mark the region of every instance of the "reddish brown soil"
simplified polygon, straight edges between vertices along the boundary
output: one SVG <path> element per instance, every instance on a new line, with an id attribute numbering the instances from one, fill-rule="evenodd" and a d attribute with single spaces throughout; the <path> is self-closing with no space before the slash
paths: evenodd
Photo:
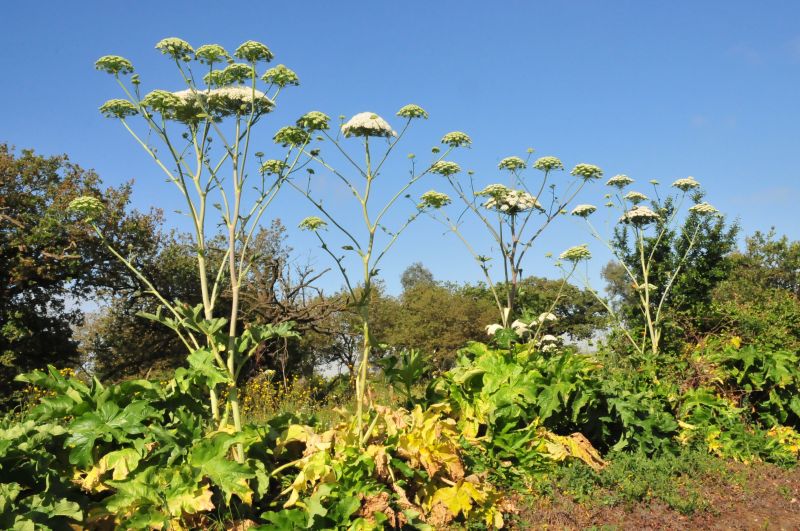
<path id="1" fill-rule="evenodd" d="M 706 507 L 686 516 L 659 502 L 609 506 L 597 504 L 579 504 L 562 495 L 516 503 L 519 513 L 507 519 L 509 529 L 573 529 L 668 530 L 800 530 L 800 468 L 786 470 L 763 464 L 746 466 L 730 465 L 731 472 L 729 480 L 710 479 L 702 485 L 701 494 L 705 497 Z"/>

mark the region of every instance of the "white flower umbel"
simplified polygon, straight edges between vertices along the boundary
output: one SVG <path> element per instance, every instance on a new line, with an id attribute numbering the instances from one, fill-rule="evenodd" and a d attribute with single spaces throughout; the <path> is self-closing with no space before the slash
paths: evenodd
<path id="1" fill-rule="evenodd" d="M 703 215 L 709 215 L 718 213 L 718 210 L 707 202 L 701 202 L 689 208 L 689 211 L 692 212 Z"/>
<path id="2" fill-rule="evenodd" d="M 571 215 L 577 216 L 579 217 L 586 218 L 597 210 L 596 206 L 588 204 L 579 204 L 572 210 Z"/>
<path id="3" fill-rule="evenodd" d="M 375 113 L 367 112 L 362 112 L 354 116 L 341 126 L 342 133 L 347 137 L 353 136 L 370 137 L 389 137 L 396 136 L 396 133 L 386 121 Z"/>
<path id="4" fill-rule="evenodd" d="M 445 207 L 451 203 L 450 197 L 446 194 L 431 190 L 424 193 L 420 198 L 421 201 L 417 207 L 421 209 L 430 208 L 437 209 Z"/>
<path id="5" fill-rule="evenodd" d="M 437 174 L 447 177 L 459 173 L 461 170 L 460 166 L 456 163 L 451 161 L 438 160 L 432 165 L 430 169 L 430 173 Z"/>
<path id="6" fill-rule="evenodd" d="M 688 177 L 679 179 L 673 182 L 672 186 L 679 189 L 684 192 L 686 192 L 692 189 L 700 188 L 700 183 L 694 179 L 695 178 L 690 176 Z"/>
<path id="7" fill-rule="evenodd" d="M 558 319 L 556 315 L 550 312 L 544 312 L 546 313 L 541 313 L 537 319 L 538 322 L 541 323 L 548 322 L 548 321 L 552 322 L 557 320 Z"/>
<path id="8" fill-rule="evenodd" d="M 485 190 L 477 193 L 478 196 L 485 195 L 490 197 L 484 204 L 484 207 L 488 209 L 493 210 L 509 215 L 515 215 L 535 208 L 540 210 L 542 207 L 536 197 L 522 190 L 517 190 L 509 189 L 501 185 L 490 185 L 491 191 L 487 192 Z"/>
<path id="9" fill-rule="evenodd" d="M 531 332 L 529 325 L 519 320 L 515 320 L 511 325 L 512 330 L 519 336 L 522 336 L 527 333 Z"/>
<path id="10" fill-rule="evenodd" d="M 618 174 L 610 178 L 606 183 L 606 185 L 615 187 L 621 189 L 629 185 L 635 181 L 626 175 L 622 174 Z"/>
<path id="11" fill-rule="evenodd" d="M 633 191 L 629 191 L 624 197 L 625 200 L 629 201 L 635 205 L 640 203 L 649 199 L 645 194 L 639 192 Z"/>
<path id="12" fill-rule="evenodd" d="M 240 86 L 230 86 L 214 89 L 208 92 L 207 99 L 208 106 L 212 111 L 222 115 L 245 114 L 250 113 L 252 107 L 257 115 L 270 111 L 274 107 L 274 103 L 264 93 L 259 90 L 248 87 Z"/>
<path id="13" fill-rule="evenodd" d="M 659 215 L 646 206 L 638 206 L 628 211 L 620 217 L 619 222 L 631 224 L 639 227 L 656 222 L 661 219 Z"/>
<path id="14" fill-rule="evenodd" d="M 488 336 L 494 336 L 498 331 L 503 329 L 503 326 L 500 324 L 490 324 L 492 325 L 487 325 L 485 328 Z"/>

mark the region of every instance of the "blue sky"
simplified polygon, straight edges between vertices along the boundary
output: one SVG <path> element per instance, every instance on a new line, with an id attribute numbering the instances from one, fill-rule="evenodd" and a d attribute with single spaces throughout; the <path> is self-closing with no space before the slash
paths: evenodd
<path id="1" fill-rule="evenodd" d="M 278 110 L 259 125 L 258 148 L 270 153 L 274 131 L 311 109 L 337 116 L 371 110 L 391 120 L 399 107 L 412 102 L 423 106 L 432 117 L 416 126 L 387 170 L 386 192 L 405 175 L 406 153 L 426 154 L 445 132 L 462 129 L 473 137 L 473 148 L 454 157 L 464 168 L 474 169 L 480 183 L 498 182 L 497 161 L 533 146 L 537 155 L 557 155 L 570 168 L 581 161 L 597 164 L 610 176 L 622 172 L 643 183 L 655 178 L 664 183 L 692 174 L 708 190 L 708 200 L 732 218 L 740 218 L 745 234 L 775 225 L 779 232 L 800 239 L 800 165 L 796 162 L 800 119 L 800 4 L 793 1 L 755 3 L 740 1 L 573 1 L 567 2 L 379 1 L 235 2 L 12 2 L 4 5 L 4 31 L 0 33 L 2 61 L 0 140 L 45 154 L 65 153 L 82 166 L 95 169 L 109 186 L 135 178 L 135 208 L 164 207 L 171 225 L 187 227 L 177 213 L 178 197 L 118 123 L 102 118 L 96 109 L 104 100 L 121 96 L 111 78 L 93 70 L 98 56 L 117 53 L 133 60 L 146 88 L 181 89 L 173 67 L 152 46 L 163 37 L 180 36 L 194 45 L 216 42 L 231 50 L 249 38 L 267 43 L 281 62 L 297 71 L 303 85 L 282 95 Z M 439 280 L 479 280 L 479 272 L 459 242 L 428 220 L 421 220 L 407 232 L 381 271 L 391 291 L 397 291 L 399 273 L 412 262 L 423 261 Z M 575 219 L 561 219 L 531 253 L 525 272 L 552 276 L 556 272 L 541 256 L 586 241 L 595 253 L 591 276 L 609 258 Z M 297 259 L 323 267 L 331 265 L 307 236 L 292 229 L 303 216 L 315 213 L 301 197 L 287 189 L 271 215 L 285 221 Z M 349 222 L 352 204 L 321 175 L 318 188 Z M 602 204 L 603 185 L 597 182 L 583 191 L 578 201 Z M 446 188 L 433 179 L 420 185 L 415 192 Z M 489 252 L 488 241 L 467 224 L 479 246 Z M 325 283 L 336 288 L 340 281 L 331 273 Z"/>

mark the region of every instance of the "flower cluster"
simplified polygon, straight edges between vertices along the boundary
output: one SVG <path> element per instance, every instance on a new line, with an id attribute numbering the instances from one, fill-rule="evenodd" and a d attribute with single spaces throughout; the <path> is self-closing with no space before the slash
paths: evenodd
<path id="1" fill-rule="evenodd" d="M 225 85 L 239 83 L 245 83 L 250 84 L 256 76 L 255 70 L 251 65 L 243 63 L 232 63 L 220 72 L 218 79 L 215 79 L 217 85 Z"/>
<path id="2" fill-rule="evenodd" d="M 162 52 L 162 54 L 168 55 L 177 60 L 190 61 L 194 53 L 194 50 L 189 43 L 179 38 L 172 37 L 163 39 L 157 43 L 155 47 Z"/>
<path id="3" fill-rule="evenodd" d="M 460 172 L 461 170 L 460 166 L 457 163 L 449 161 L 437 161 L 431 166 L 430 171 L 432 173 L 447 176 L 453 175 Z"/>
<path id="4" fill-rule="evenodd" d="M 584 218 L 586 218 L 597 210 L 596 206 L 588 204 L 579 204 L 571 211 L 571 215 L 578 216 Z"/>
<path id="5" fill-rule="evenodd" d="M 94 221 L 103 214 L 105 207 L 101 200 L 91 196 L 82 196 L 72 200 L 68 206 L 67 210 L 90 222 Z"/>
<path id="6" fill-rule="evenodd" d="M 619 221 L 623 223 L 628 223 L 637 226 L 643 226 L 658 221 L 661 217 L 646 206 L 638 206 L 628 211 L 620 217 Z"/>
<path id="7" fill-rule="evenodd" d="M 591 254 L 586 243 L 581 245 L 572 247 L 564 251 L 559 255 L 559 259 L 569 261 L 575 263 L 591 258 Z"/>
<path id="8" fill-rule="evenodd" d="M 132 63 L 128 60 L 120 56 L 107 55 L 101 57 L 96 61 L 95 66 L 96 69 L 115 75 L 132 73 L 134 70 Z"/>
<path id="9" fill-rule="evenodd" d="M 207 92 L 207 100 L 208 108 L 213 112 L 221 116 L 249 113 L 262 114 L 268 112 L 274 107 L 274 103 L 262 92 L 256 89 L 240 86 L 232 86 L 214 89 Z"/>
<path id="10" fill-rule="evenodd" d="M 534 162 L 533 167 L 538 170 L 547 172 L 553 170 L 563 170 L 564 168 L 562 161 L 556 157 L 552 156 L 545 156 L 538 159 Z"/>
<path id="11" fill-rule="evenodd" d="M 602 169 L 595 165 L 583 163 L 580 163 L 575 166 L 571 172 L 572 176 L 579 176 L 586 180 L 596 179 L 602 177 L 603 173 Z"/>
<path id="12" fill-rule="evenodd" d="M 500 184 L 494 184 L 488 186 L 474 195 L 479 196 L 485 196 L 489 198 L 483 205 L 485 208 L 498 211 L 510 215 L 515 215 L 521 212 L 530 210 L 534 208 L 541 209 L 542 207 L 537 198 L 524 191 L 510 189 Z"/>
<path id="13" fill-rule="evenodd" d="M 317 231 L 318 230 L 323 229 L 327 226 L 327 222 L 318 217 L 314 216 L 310 216 L 303 219 L 299 224 L 299 228 L 303 230 Z"/>
<path id="14" fill-rule="evenodd" d="M 262 114 L 269 111 L 274 107 L 274 103 L 262 92 L 252 88 L 240 86 L 231 86 L 202 91 L 187 89 L 171 93 L 163 90 L 156 90 L 148 94 L 142 99 L 141 104 L 169 118 L 188 123 L 196 121 L 209 112 L 217 118 L 248 113 Z"/>
<path id="15" fill-rule="evenodd" d="M 606 183 L 606 185 L 615 187 L 621 189 L 634 182 L 635 181 L 626 175 L 622 174 L 618 174 L 610 178 Z"/>
<path id="16" fill-rule="evenodd" d="M 446 194 L 431 190 L 426 192 L 420 197 L 421 201 L 418 206 L 419 209 L 431 208 L 438 209 L 446 206 L 451 203 L 451 198 Z"/>
<path id="17" fill-rule="evenodd" d="M 329 130 L 329 125 L 330 117 L 323 113 L 318 111 L 312 111 L 307 113 L 297 120 L 297 126 L 302 128 L 309 132 L 324 130 Z"/>
<path id="18" fill-rule="evenodd" d="M 543 352 L 549 352 L 557 350 L 559 341 L 557 337 L 550 334 L 545 334 L 547 335 L 542 336 L 538 343 L 539 348 Z"/>
<path id="19" fill-rule="evenodd" d="M 458 147 L 467 146 L 471 145 L 471 138 L 466 134 L 459 131 L 456 131 L 445 134 L 440 142 L 454 148 Z"/>
<path id="20" fill-rule="evenodd" d="M 107 117 L 123 119 L 138 113 L 137 109 L 130 101 L 122 99 L 113 99 L 104 103 L 99 109 L 102 114 Z"/>
<path id="21" fill-rule="evenodd" d="M 672 186 L 679 189 L 684 192 L 700 187 L 700 183 L 690 176 L 686 178 L 679 179 L 672 183 Z"/>
<path id="22" fill-rule="evenodd" d="M 362 112 L 352 117 L 351 119 L 341 126 L 342 133 L 347 137 L 353 136 L 372 137 L 387 137 L 396 136 L 396 134 L 385 120 L 376 114 L 369 112 Z"/>
<path id="23" fill-rule="evenodd" d="M 635 205 L 640 203 L 649 199 L 645 194 L 639 192 L 633 191 L 629 191 L 624 197 L 624 199 L 629 201 Z"/>
<path id="24" fill-rule="evenodd" d="M 521 169 L 525 169 L 526 165 L 525 161 L 519 157 L 515 156 L 510 156 L 512 157 L 507 157 L 501 160 L 497 167 L 500 169 L 505 169 L 511 171 L 515 171 Z"/>
<path id="25" fill-rule="evenodd" d="M 271 159 L 264 161 L 259 170 L 262 175 L 280 175 L 284 171 L 286 167 L 286 163 L 283 161 L 274 159 Z"/>
<path id="26" fill-rule="evenodd" d="M 282 64 L 276 66 L 267 70 L 261 78 L 264 81 L 282 88 L 290 85 L 295 86 L 299 86 L 299 78 L 295 72 Z"/>
<path id="27" fill-rule="evenodd" d="M 710 204 L 706 202 L 701 202 L 689 208 L 689 211 L 695 213 L 703 215 L 708 215 L 715 214 L 719 211 Z"/>
<path id="28" fill-rule="evenodd" d="M 538 324 L 539 323 L 544 323 L 549 321 L 552 322 L 557 320 L 557 316 L 552 313 L 548 312 L 545 313 L 541 313 L 537 319 Z"/>
<path id="29" fill-rule="evenodd" d="M 429 115 L 424 109 L 417 105 L 413 104 L 408 104 L 401 108 L 396 114 L 397 116 L 409 119 L 420 118 L 427 119 Z"/>
<path id="30" fill-rule="evenodd" d="M 205 84 L 209 87 L 221 87 L 230 84 L 224 70 L 212 70 L 204 75 L 203 79 Z"/>
<path id="31" fill-rule="evenodd" d="M 250 40 L 242 44 L 235 50 L 234 55 L 238 58 L 253 63 L 260 61 L 270 62 L 274 56 L 267 46 L 259 42 Z"/>
<path id="32" fill-rule="evenodd" d="M 143 97 L 140 103 L 143 106 L 151 109 L 156 112 L 167 114 L 171 113 L 174 109 L 183 104 L 183 100 L 178 96 L 168 91 L 158 89 L 152 91 Z"/>
<path id="33" fill-rule="evenodd" d="M 195 58 L 200 62 L 210 65 L 230 59 L 230 55 L 221 45 L 215 44 L 207 44 L 199 47 L 195 52 Z"/>
<path id="34" fill-rule="evenodd" d="M 299 127 L 293 126 L 287 126 L 278 130 L 273 138 L 274 142 L 283 146 L 283 147 L 292 146 L 299 146 L 307 143 L 310 137 L 309 133 Z"/>
<path id="35" fill-rule="evenodd" d="M 494 323 L 496 324 L 487 325 L 485 328 L 488 336 L 493 336 L 499 331 L 503 329 L 503 326 L 500 324 Z"/>
<path id="36" fill-rule="evenodd" d="M 530 332 L 531 330 L 530 325 L 520 320 L 515 320 L 511 325 L 511 329 L 520 337 Z"/>

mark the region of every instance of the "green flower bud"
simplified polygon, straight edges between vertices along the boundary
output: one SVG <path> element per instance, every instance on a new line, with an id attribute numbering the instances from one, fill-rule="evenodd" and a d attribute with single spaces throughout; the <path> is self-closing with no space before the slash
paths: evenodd
<path id="1" fill-rule="evenodd" d="M 102 114 L 107 117 L 123 119 L 129 116 L 137 115 L 138 111 L 137 109 L 129 100 L 119 99 L 112 99 L 104 103 L 99 109 Z"/>
<path id="2" fill-rule="evenodd" d="M 329 130 L 329 125 L 330 117 L 323 113 L 318 111 L 311 111 L 300 118 L 296 121 L 297 126 L 302 128 L 309 132 L 324 130 Z"/>
<path id="3" fill-rule="evenodd" d="M 80 218 L 84 219 L 88 222 L 92 222 L 101 216 L 105 210 L 104 204 L 97 198 L 90 196 L 81 196 L 71 201 L 66 211 L 76 214 Z"/>
<path id="4" fill-rule="evenodd" d="M 132 63 L 128 60 L 120 56 L 106 55 L 98 59 L 95 64 L 96 69 L 115 75 L 132 73 L 134 70 Z"/>
<path id="5" fill-rule="evenodd" d="M 466 134 L 459 131 L 456 131 L 445 134 L 440 142 L 454 148 L 463 146 L 467 146 L 471 145 L 471 138 Z"/>
<path id="6" fill-rule="evenodd" d="M 155 47 L 160 50 L 163 54 L 171 56 L 174 60 L 190 61 L 194 54 L 194 49 L 189 44 L 189 43 L 179 38 L 172 37 L 163 39 L 157 43 Z"/>
<path id="7" fill-rule="evenodd" d="M 289 85 L 298 86 L 299 84 L 299 79 L 296 73 L 282 64 L 280 64 L 275 67 L 268 69 L 261 78 L 265 82 L 270 83 L 282 88 Z"/>
<path id="8" fill-rule="evenodd" d="M 259 42 L 250 40 L 242 44 L 235 50 L 234 55 L 236 57 L 251 63 L 262 61 L 268 62 L 272 60 L 274 56 L 267 46 Z"/>
<path id="9" fill-rule="evenodd" d="M 419 106 L 414 104 L 404 105 L 397 113 L 396 112 L 397 116 L 406 118 L 410 119 L 419 118 L 427 119 L 429 115 L 426 111 Z"/>
<path id="10" fill-rule="evenodd" d="M 195 52 L 195 58 L 200 62 L 210 65 L 214 63 L 218 63 L 230 59 L 229 53 L 221 46 L 217 44 L 207 44 L 199 47 Z"/>

